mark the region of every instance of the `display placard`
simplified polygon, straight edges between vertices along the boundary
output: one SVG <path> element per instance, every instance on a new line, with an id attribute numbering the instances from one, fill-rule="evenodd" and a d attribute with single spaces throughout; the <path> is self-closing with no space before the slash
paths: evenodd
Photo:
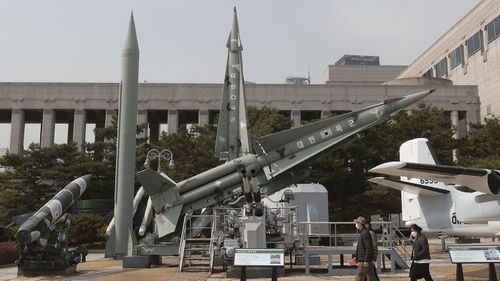
<path id="1" fill-rule="evenodd" d="M 284 266 L 284 249 L 235 249 L 234 266 L 262 266 L 266 267 L 275 266 Z"/>
<path id="2" fill-rule="evenodd" d="M 452 263 L 500 263 L 500 252 L 498 246 L 492 245 L 478 245 L 476 246 L 451 246 L 448 248 L 450 257 Z"/>

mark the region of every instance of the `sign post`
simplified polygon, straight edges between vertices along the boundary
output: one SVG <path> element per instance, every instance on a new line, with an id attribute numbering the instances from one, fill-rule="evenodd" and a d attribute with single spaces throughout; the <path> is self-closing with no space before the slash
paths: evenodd
<path id="1" fill-rule="evenodd" d="M 246 267 L 272 267 L 272 280 L 277 281 L 277 267 L 284 267 L 284 249 L 235 249 L 234 267 L 235 266 L 241 267 L 240 281 L 246 281 Z"/>
<path id="2" fill-rule="evenodd" d="M 496 272 L 494 264 L 496 263 L 500 263 L 500 252 L 498 246 L 494 245 L 464 245 L 460 246 L 449 246 L 448 249 L 451 261 L 453 263 L 457 265 L 456 270 L 456 281 L 462 281 L 464 280 L 462 264 L 488 263 L 489 269 L 489 280 L 497 281 Z"/>

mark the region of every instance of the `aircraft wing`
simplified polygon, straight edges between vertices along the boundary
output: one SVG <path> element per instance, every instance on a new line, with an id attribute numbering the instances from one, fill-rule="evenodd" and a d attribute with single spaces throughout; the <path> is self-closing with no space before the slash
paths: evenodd
<path id="1" fill-rule="evenodd" d="M 399 181 L 400 180 L 387 179 L 383 177 L 376 177 L 368 180 L 368 181 L 374 183 L 398 190 L 420 195 L 429 196 L 434 196 L 449 193 L 449 191 L 447 190 L 434 187 L 407 182 Z"/>
<path id="2" fill-rule="evenodd" d="M 462 185 L 474 190 L 489 194 L 497 194 L 500 188 L 500 173 L 495 170 L 450 166 L 429 164 L 425 164 L 405 162 L 387 162 L 371 169 L 370 172 L 371 172 L 394 176 L 402 176 L 410 178 L 415 178 L 430 181 L 435 181 L 442 182 L 446 184 L 451 184 Z"/>

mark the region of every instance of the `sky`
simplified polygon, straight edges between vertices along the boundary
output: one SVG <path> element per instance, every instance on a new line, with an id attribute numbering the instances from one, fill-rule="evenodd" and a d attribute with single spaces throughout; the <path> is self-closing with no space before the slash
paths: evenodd
<path id="1" fill-rule="evenodd" d="M 227 51 L 226 44 L 232 21 L 233 7 L 237 7 L 242 44 L 245 80 L 257 83 L 283 83 L 287 76 L 306 76 L 309 69 L 312 84 L 322 84 L 324 70 L 345 54 L 378 55 L 383 65 L 408 65 L 477 4 L 480 0 L 244 0 L 227 0 L 65 0 L 0 0 L 0 82 L 118 82 L 120 74 L 120 55 L 130 14 L 133 9 L 140 49 L 140 67 L 139 80 L 154 83 L 223 83 Z M 0 147 L 5 146 L 0 138 Z"/>

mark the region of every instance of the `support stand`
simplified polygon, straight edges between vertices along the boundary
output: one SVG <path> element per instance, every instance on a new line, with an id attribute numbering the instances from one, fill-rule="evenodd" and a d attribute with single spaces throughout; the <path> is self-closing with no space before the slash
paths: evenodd
<path id="1" fill-rule="evenodd" d="M 461 263 L 457 263 L 456 266 L 456 281 L 464 281 L 463 270 L 462 265 Z"/>
<path id="2" fill-rule="evenodd" d="M 240 281 L 244 281 L 248 280 L 246 278 L 246 267 L 241 267 L 241 270 Z"/>
<path id="3" fill-rule="evenodd" d="M 244 266 L 242 267 L 241 268 L 240 277 L 240 281 L 245 281 L 247 280 L 246 273 L 246 267 Z M 271 279 L 272 281 L 276 281 L 278 280 L 277 275 L 277 267 L 272 267 Z"/>
<path id="4" fill-rule="evenodd" d="M 497 281 L 497 277 L 496 273 L 495 264 L 493 263 L 489 263 L 489 280 L 492 281 Z"/>

